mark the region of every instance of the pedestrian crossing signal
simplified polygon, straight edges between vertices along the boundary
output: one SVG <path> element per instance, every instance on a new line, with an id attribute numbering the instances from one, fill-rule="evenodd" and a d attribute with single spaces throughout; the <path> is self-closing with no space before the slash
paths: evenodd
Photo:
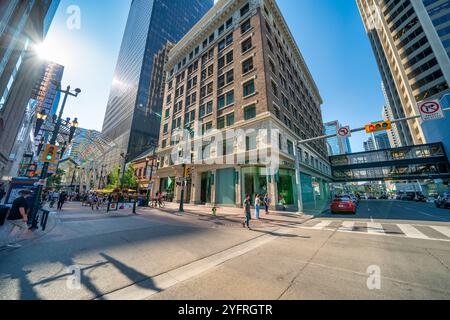
<path id="1" fill-rule="evenodd" d="M 47 144 L 44 152 L 42 162 L 45 163 L 56 164 L 58 163 L 57 158 L 58 149 L 57 146 L 49 144 Z"/>
<path id="2" fill-rule="evenodd" d="M 371 133 L 381 131 L 391 130 L 392 128 L 392 122 L 390 121 L 382 121 L 384 122 L 380 122 L 371 124 L 365 126 L 366 133 Z"/>

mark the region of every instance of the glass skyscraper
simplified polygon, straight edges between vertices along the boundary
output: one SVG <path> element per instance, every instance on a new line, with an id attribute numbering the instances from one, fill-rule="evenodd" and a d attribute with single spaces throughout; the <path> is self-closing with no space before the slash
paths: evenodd
<path id="1" fill-rule="evenodd" d="M 133 0 L 131 6 L 111 89 L 103 126 L 102 132 L 114 141 L 118 147 L 107 155 L 104 160 L 110 166 L 124 162 L 123 156 L 128 160 L 132 159 L 157 142 L 158 138 L 161 117 L 160 108 L 149 108 L 149 94 L 152 90 L 151 75 L 152 77 L 154 56 L 168 41 L 175 43 L 183 37 L 204 15 L 214 4 L 214 0 Z"/>
<path id="2" fill-rule="evenodd" d="M 336 136 L 335 137 L 329 138 L 326 141 L 328 145 L 329 149 L 329 156 L 331 156 L 351 153 L 351 148 L 349 138 L 343 138 Z M 324 130 L 326 135 L 336 134 L 338 130 L 341 126 L 338 121 L 332 121 L 324 124 Z"/>

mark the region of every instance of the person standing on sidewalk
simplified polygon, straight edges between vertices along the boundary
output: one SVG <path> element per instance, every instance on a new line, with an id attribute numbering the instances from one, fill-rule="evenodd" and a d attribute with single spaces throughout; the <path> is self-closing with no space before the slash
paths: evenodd
<path id="1" fill-rule="evenodd" d="M 244 201 L 244 205 L 245 215 L 246 219 L 245 222 L 242 222 L 244 228 L 246 225 L 248 229 L 250 229 L 250 225 L 249 225 L 251 218 L 251 206 L 250 195 L 247 194 Z"/>
<path id="2" fill-rule="evenodd" d="M 269 214 L 269 210 L 270 202 L 271 201 L 267 193 L 266 193 L 263 200 L 265 208 L 265 212 L 267 216 Z"/>
<path id="3" fill-rule="evenodd" d="M 256 220 L 259 220 L 260 214 L 261 200 L 259 194 L 256 194 L 255 199 L 255 214 Z"/>
<path id="4" fill-rule="evenodd" d="M 7 247 L 18 248 L 22 246 L 17 243 L 18 236 L 26 230 L 28 232 L 28 219 L 27 212 L 29 208 L 27 199 L 31 194 L 29 190 L 24 190 L 20 191 L 20 197 L 14 200 L 7 219 L 12 226 L 9 232 L 7 237 L 8 243 Z M 16 236 L 12 237 L 13 234 L 16 228 L 20 229 Z"/>

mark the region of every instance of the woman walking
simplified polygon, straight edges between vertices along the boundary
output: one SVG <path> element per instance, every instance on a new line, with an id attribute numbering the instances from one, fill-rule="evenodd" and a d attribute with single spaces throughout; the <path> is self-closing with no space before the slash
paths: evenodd
<path id="1" fill-rule="evenodd" d="M 247 194 L 245 198 L 244 203 L 245 216 L 246 218 L 245 222 L 242 222 L 244 228 L 246 225 L 249 230 L 250 228 L 249 223 L 251 219 L 251 213 L 250 209 L 251 205 L 250 196 Z"/>
<path id="2" fill-rule="evenodd" d="M 256 194 L 255 199 L 255 214 L 256 220 L 259 220 L 260 215 L 260 211 L 261 201 L 259 194 Z"/>

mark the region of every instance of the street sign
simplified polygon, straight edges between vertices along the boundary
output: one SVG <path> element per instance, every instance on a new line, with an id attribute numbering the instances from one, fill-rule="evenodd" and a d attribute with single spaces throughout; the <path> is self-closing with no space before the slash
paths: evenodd
<path id="1" fill-rule="evenodd" d="M 346 127 L 342 127 L 337 130 L 337 135 L 340 137 L 344 138 L 351 137 L 351 131 L 349 126 L 344 126 Z"/>
<path id="2" fill-rule="evenodd" d="M 38 185 L 45 186 L 47 182 L 47 179 L 41 179 L 35 184 Z"/>
<path id="3" fill-rule="evenodd" d="M 444 118 L 444 114 L 442 110 L 442 108 L 439 101 L 437 100 L 430 100 L 432 101 L 427 101 L 419 103 L 418 106 L 419 111 L 423 121 L 426 121 L 440 119 Z"/>

